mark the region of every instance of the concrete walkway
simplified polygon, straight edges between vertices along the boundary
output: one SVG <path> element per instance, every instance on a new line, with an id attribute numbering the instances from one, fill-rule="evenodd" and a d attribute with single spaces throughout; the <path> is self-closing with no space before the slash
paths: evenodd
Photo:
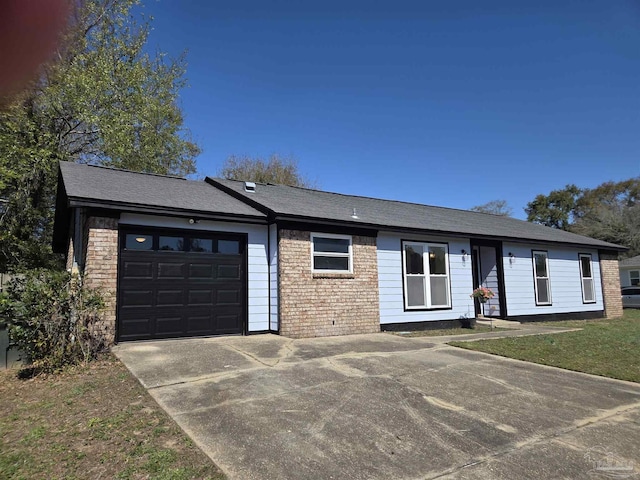
<path id="1" fill-rule="evenodd" d="M 605 465 L 613 465 L 630 478 L 640 478 L 640 385 L 556 369 L 446 346 L 447 337 L 407 337 L 383 334 L 293 340 L 273 335 L 196 339 L 120 344 L 113 350 L 169 414 L 225 472 L 231 480 L 272 479 L 506 479 L 605 478 Z M 511 335 L 542 332 L 538 330 L 493 332 L 481 336 Z"/>

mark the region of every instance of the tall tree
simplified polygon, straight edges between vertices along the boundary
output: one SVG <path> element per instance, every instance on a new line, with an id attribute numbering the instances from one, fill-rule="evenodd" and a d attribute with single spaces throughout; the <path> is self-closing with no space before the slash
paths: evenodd
<path id="1" fill-rule="evenodd" d="M 185 56 L 169 61 L 164 54 L 149 55 L 144 49 L 150 29 L 148 21 L 137 22 L 130 9 L 139 2 L 133 0 L 88 0 L 74 3 L 71 21 L 52 63 L 43 67 L 38 79 L 7 108 L 0 112 L 0 200 L 0 271 L 58 264 L 59 260 L 51 253 L 50 244 L 58 160 L 104 165 L 152 173 L 190 174 L 195 172 L 195 159 L 200 149 L 189 138 L 177 100 L 179 91 L 185 84 Z"/>
<path id="2" fill-rule="evenodd" d="M 508 204 L 506 200 L 494 200 L 484 204 L 473 207 L 469 210 L 478 212 L 485 213 L 502 216 L 512 216 L 513 210 Z"/>
<path id="3" fill-rule="evenodd" d="M 573 219 L 573 215 L 576 202 L 582 191 L 574 185 L 570 184 L 563 189 L 550 191 L 549 195 L 540 194 L 536 196 L 534 200 L 528 203 L 525 209 L 528 221 L 542 224 L 550 227 L 567 230 Z"/>
<path id="4" fill-rule="evenodd" d="M 547 196 L 539 194 L 534 201 L 529 203 L 526 210 L 531 220 L 580 234 L 629 247 L 630 249 L 624 256 L 634 256 L 640 254 L 640 177 L 618 182 L 605 182 L 592 189 L 580 189 L 570 184 L 565 190 L 553 191 Z"/>
<path id="5" fill-rule="evenodd" d="M 297 161 L 291 157 L 283 157 L 273 154 L 267 159 L 257 158 L 253 158 L 246 156 L 229 156 L 218 173 L 219 176 L 229 179 L 234 180 L 250 181 L 262 183 L 268 183 L 311 188 L 316 184 L 300 173 Z"/>

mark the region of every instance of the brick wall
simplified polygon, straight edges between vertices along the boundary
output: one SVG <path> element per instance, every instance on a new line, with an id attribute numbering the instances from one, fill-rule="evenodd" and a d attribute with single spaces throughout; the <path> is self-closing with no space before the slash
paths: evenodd
<path id="1" fill-rule="evenodd" d="M 623 312 L 621 293 L 619 269 L 618 254 L 614 252 L 603 252 L 599 252 L 601 276 L 602 276 L 604 302 L 605 310 L 605 317 L 612 318 L 622 316 Z"/>
<path id="2" fill-rule="evenodd" d="M 113 344 L 115 340 L 116 316 L 117 281 L 118 247 L 118 219 L 101 217 L 89 217 L 86 223 L 86 250 L 84 274 L 85 278 L 85 285 L 91 288 L 99 288 L 105 299 L 106 307 L 103 313 L 101 321 L 97 326 L 96 334 L 103 337 L 108 345 Z"/>
<path id="3" fill-rule="evenodd" d="M 380 332 L 376 237 L 352 236 L 353 258 L 353 274 L 313 274 L 311 264 L 310 231 L 280 230 L 278 244 L 278 268 L 280 295 L 280 333 L 284 336 L 295 338 Z"/>

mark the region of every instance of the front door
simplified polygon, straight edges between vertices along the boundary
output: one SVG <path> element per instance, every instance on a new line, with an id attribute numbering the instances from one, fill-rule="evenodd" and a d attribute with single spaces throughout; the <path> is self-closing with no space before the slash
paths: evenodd
<path id="1" fill-rule="evenodd" d="M 472 241 L 472 269 L 474 289 L 481 287 L 488 288 L 494 292 L 494 297 L 483 304 L 476 299 L 474 303 L 476 315 L 481 314 L 487 317 L 502 318 L 506 318 L 506 300 L 504 296 L 504 279 L 502 255 L 502 246 L 501 242 L 484 241 Z"/>

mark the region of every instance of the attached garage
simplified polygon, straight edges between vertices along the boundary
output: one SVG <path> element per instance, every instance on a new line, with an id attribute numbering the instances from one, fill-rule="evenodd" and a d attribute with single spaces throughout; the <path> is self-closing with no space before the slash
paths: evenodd
<path id="1" fill-rule="evenodd" d="M 119 241 L 117 341 L 187 337 L 223 334 L 242 334 L 247 330 L 247 236 L 241 234 L 213 233 L 198 231 L 156 229 L 128 226 L 120 230 Z"/>

